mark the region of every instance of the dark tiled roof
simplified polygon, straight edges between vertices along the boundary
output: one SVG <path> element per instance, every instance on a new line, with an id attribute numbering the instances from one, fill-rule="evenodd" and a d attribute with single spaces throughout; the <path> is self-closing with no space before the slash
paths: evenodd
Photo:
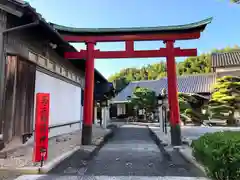
<path id="1" fill-rule="evenodd" d="M 200 74 L 202 75 L 197 75 L 179 76 L 178 79 L 178 90 L 179 92 L 190 93 L 210 93 L 212 85 L 216 82 L 216 74 Z M 158 94 L 161 93 L 161 92 L 164 87 L 167 91 L 167 78 L 162 78 L 158 80 L 140 81 L 131 82 L 128 86 L 119 93 L 116 97 L 111 100 L 115 102 L 127 101 L 127 97 L 132 95 L 133 90 L 138 86 L 141 87 L 149 88 L 154 91 Z"/>
<path id="2" fill-rule="evenodd" d="M 212 53 L 212 55 L 211 59 L 212 63 L 211 65 L 213 68 L 220 67 L 235 66 L 240 65 L 240 51 L 232 51 L 234 52 L 220 53 Z"/>
<path id="3" fill-rule="evenodd" d="M 182 25 L 165 26 L 151 27 L 141 27 L 121 28 L 80 28 L 68 27 L 60 25 L 54 24 L 52 22 L 53 27 L 58 30 L 64 32 L 73 33 L 86 34 L 90 34 L 99 35 L 108 34 L 135 33 L 145 33 L 152 32 L 150 33 L 175 32 L 180 32 L 184 31 L 197 29 L 202 30 L 206 27 L 207 24 L 211 23 L 212 19 L 213 18 L 209 18 L 193 23 Z"/>

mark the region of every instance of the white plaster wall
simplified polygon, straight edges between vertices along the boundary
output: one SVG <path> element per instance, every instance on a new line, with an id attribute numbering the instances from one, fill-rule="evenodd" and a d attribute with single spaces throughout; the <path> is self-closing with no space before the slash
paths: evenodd
<path id="1" fill-rule="evenodd" d="M 107 125 L 110 123 L 110 107 L 106 107 L 106 113 Z"/>
<path id="2" fill-rule="evenodd" d="M 81 128 L 82 115 L 81 96 L 81 88 L 77 86 L 73 85 L 61 80 L 48 75 L 39 71 L 36 71 L 35 94 L 35 99 L 37 93 L 50 93 L 50 107 L 49 126 L 58 124 L 62 124 L 75 121 L 79 121 L 79 123 L 71 126 L 65 126 L 57 128 L 51 129 L 49 133 L 49 137 L 51 137 L 75 131 Z M 36 105 L 36 99 L 34 103 Z M 35 122 L 34 125 L 35 127 Z"/>
<path id="3" fill-rule="evenodd" d="M 94 107 L 94 123 L 95 125 L 99 125 L 99 119 L 97 119 L 97 112 L 98 108 L 96 107 Z"/>
<path id="4" fill-rule="evenodd" d="M 107 122 L 106 115 L 106 107 L 102 107 L 102 112 L 101 110 L 102 114 L 102 123 L 103 121 L 102 127 L 105 128 L 106 128 L 107 124 L 106 120 Z"/>
<path id="5" fill-rule="evenodd" d="M 124 103 L 122 104 L 117 104 L 117 115 L 126 114 L 126 108 Z"/>
<path id="6" fill-rule="evenodd" d="M 164 107 L 161 106 L 159 107 L 158 108 L 158 112 L 159 124 L 162 130 L 163 126 L 163 119 L 162 115 L 163 111 L 162 108 Z"/>

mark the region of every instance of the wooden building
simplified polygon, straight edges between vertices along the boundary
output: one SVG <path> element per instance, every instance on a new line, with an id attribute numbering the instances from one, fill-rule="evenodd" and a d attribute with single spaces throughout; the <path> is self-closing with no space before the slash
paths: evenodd
<path id="1" fill-rule="evenodd" d="M 212 71 L 217 74 L 218 77 L 220 77 L 228 75 L 236 76 L 240 76 L 240 50 L 234 50 L 236 51 L 221 53 L 212 53 L 211 59 L 211 63 Z"/>
<path id="2" fill-rule="evenodd" d="M 0 5 L 0 71 L 1 75 L 0 84 L 0 100 L 1 104 L 0 133 L 0 149 L 12 142 L 17 143 L 24 143 L 27 137 L 33 140 L 35 109 L 35 100 L 36 94 L 40 92 L 45 93 L 50 93 L 50 137 L 65 133 L 71 132 L 81 128 L 83 100 L 85 64 L 85 60 L 79 61 L 70 61 L 63 58 L 64 52 L 75 51 L 77 50 L 67 42 L 63 40 L 59 33 L 38 14 L 35 9 L 28 4 L 20 0 L 1 0 Z M 112 88 L 111 84 L 95 69 L 95 100 L 98 101 L 106 100 L 109 92 Z"/>
<path id="3" fill-rule="evenodd" d="M 181 76 L 178 77 L 178 91 L 186 93 L 193 93 L 201 95 L 207 98 L 210 96 L 213 84 L 215 83 L 217 78 L 225 76 L 240 76 L 240 50 L 234 50 L 236 51 L 221 53 L 212 53 L 211 58 L 211 63 L 212 73 L 208 74 L 201 74 Z M 136 87 L 146 87 L 151 89 L 156 92 L 157 96 L 161 92 L 163 88 L 167 90 L 167 78 L 162 78 L 158 80 L 152 80 L 140 81 L 130 82 L 126 88 L 121 91 L 118 95 L 111 100 L 111 106 L 110 113 L 111 117 L 118 117 L 120 116 L 125 117 L 129 114 L 128 101 L 128 97 L 130 97 Z"/>
<path id="4" fill-rule="evenodd" d="M 128 116 L 131 110 L 131 109 L 128 108 L 128 98 L 131 97 L 134 90 L 137 87 L 149 88 L 155 92 L 157 96 L 161 93 L 163 89 L 167 89 L 168 88 L 167 81 L 167 77 L 165 77 L 158 80 L 154 80 L 136 81 L 131 82 L 119 93 L 111 101 L 111 107 L 110 111 L 111 117 L 123 117 Z M 189 93 L 193 93 L 201 95 L 207 97 L 205 98 L 209 98 L 211 92 L 211 88 L 212 86 L 216 81 L 216 75 L 215 73 L 213 73 L 208 74 L 201 74 L 191 75 L 181 76 L 177 77 L 177 81 L 178 89 L 179 92 Z"/>

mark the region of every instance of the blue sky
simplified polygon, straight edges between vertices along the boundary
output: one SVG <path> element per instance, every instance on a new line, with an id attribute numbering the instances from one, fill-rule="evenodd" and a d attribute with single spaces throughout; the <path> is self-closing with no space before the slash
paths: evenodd
<path id="1" fill-rule="evenodd" d="M 175 46 L 183 48 L 198 48 L 198 54 L 209 51 L 214 48 L 222 48 L 229 46 L 240 45 L 240 5 L 236 5 L 229 2 L 231 0 L 145 0 L 28 0 L 32 6 L 36 8 L 38 12 L 42 14 L 47 21 L 63 25 L 76 27 L 89 28 L 116 27 L 138 27 L 151 26 L 174 25 L 190 23 L 210 17 L 214 18 L 212 23 L 208 25 L 206 29 L 199 40 L 195 40 L 176 42 Z M 149 64 L 156 63 L 165 59 L 156 58 L 152 59 L 97 59 L 95 65 L 96 68 L 106 77 L 107 77 L 123 68 L 132 67 L 140 67 Z M 135 44 L 135 49 L 157 49 L 164 46 L 162 42 L 139 42 Z M 97 44 L 97 48 L 103 50 L 121 50 L 125 47 L 123 43 L 106 43 L 104 44 Z M 84 45 L 76 45 L 77 48 L 84 48 Z M 178 58 L 177 61 L 184 60 Z"/>

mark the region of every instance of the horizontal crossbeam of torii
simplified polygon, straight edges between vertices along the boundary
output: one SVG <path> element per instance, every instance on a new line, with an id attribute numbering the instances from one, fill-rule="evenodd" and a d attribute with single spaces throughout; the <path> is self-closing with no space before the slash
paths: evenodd
<path id="1" fill-rule="evenodd" d="M 118 58 L 147 58 L 162 57 L 166 57 L 168 54 L 168 49 L 166 48 L 161 48 L 158 50 L 133 50 L 135 49 L 128 47 L 130 46 L 125 46 L 127 47 L 125 51 L 105 51 L 95 50 L 93 54 L 96 59 Z M 197 54 L 197 49 L 186 49 L 174 48 L 173 53 L 173 54 L 175 57 L 179 57 L 196 56 Z M 82 50 L 79 52 L 66 52 L 65 54 L 65 58 L 70 59 L 86 59 L 87 57 L 87 52 L 86 50 Z"/>
<path id="2" fill-rule="evenodd" d="M 161 57 L 166 57 L 167 63 L 168 91 L 168 100 L 170 112 L 171 135 L 172 145 L 181 145 L 181 134 L 179 125 L 180 121 L 180 116 L 178 100 L 177 80 L 176 73 L 175 57 L 197 56 L 197 49 L 181 49 L 174 46 L 174 42 L 178 40 L 199 39 L 201 33 L 212 20 L 212 17 L 204 20 L 194 23 L 184 25 L 174 26 L 148 27 L 144 28 L 95 28 L 91 29 L 85 28 L 76 28 L 66 27 L 54 24 L 51 25 L 63 36 L 64 40 L 71 42 L 85 42 L 87 48 L 78 52 L 65 52 L 65 58 L 78 60 L 82 59 L 86 59 L 84 102 L 83 121 L 82 140 L 82 144 L 87 145 L 91 144 L 92 129 L 93 111 L 94 97 L 93 99 L 94 85 L 94 59 L 119 58 L 138 58 Z M 167 46 L 158 50 L 134 50 L 134 41 L 158 41 L 163 41 Z M 126 47 L 124 51 L 104 51 L 96 50 L 95 46 L 97 42 L 125 42 Z"/>
<path id="3" fill-rule="evenodd" d="M 198 39 L 200 36 L 200 31 L 195 31 L 197 32 L 192 31 L 194 32 L 187 32 L 175 33 L 167 34 L 169 33 L 162 34 L 158 34 L 152 33 L 148 34 L 144 33 L 132 34 L 123 35 L 125 34 L 109 35 L 104 35 L 98 36 L 100 35 L 82 36 L 84 35 L 77 36 L 73 35 L 69 36 L 69 35 L 64 36 L 64 39 L 69 42 L 114 42 L 127 41 L 125 42 L 138 41 L 155 41 L 160 40 L 158 41 L 171 40 L 181 40 Z"/>

